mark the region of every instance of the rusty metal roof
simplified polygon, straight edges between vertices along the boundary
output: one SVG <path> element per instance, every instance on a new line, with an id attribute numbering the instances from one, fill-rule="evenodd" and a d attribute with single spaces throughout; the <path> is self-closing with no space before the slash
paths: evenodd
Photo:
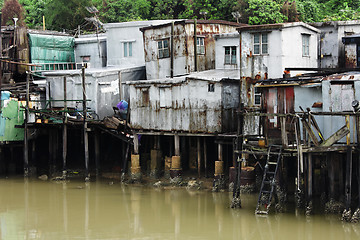
<path id="1" fill-rule="evenodd" d="M 310 25 L 306 23 L 300 22 L 289 22 L 291 23 L 286 23 L 270 24 L 256 25 L 252 25 L 242 26 L 236 29 L 240 32 L 244 31 L 259 30 L 264 30 L 279 29 L 291 27 L 301 26 L 309 29 L 315 32 L 320 33 L 321 31 Z"/>
<path id="2" fill-rule="evenodd" d="M 316 83 L 320 83 L 323 81 L 328 81 L 326 80 L 335 81 L 360 81 L 360 72 L 354 71 L 350 71 L 348 72 L 323 75 L 325 74 L 319 74 L 318 76 L 314 75 L 307 75 L 305 74 L 300 76 L 284 78 L 272 79 L 260 80 L 256 82 L 256 86 L 259 87 L 274 87 L 281 86 L 298 85 L 311 87 L 312 86 L 320 86 Z"/>
<path id="3" fill-rule="evenodd" d="M 222 20 L 197 20 L 197 24 L 219 24 L 233 26 L 235 27 L 248 26 L 247 24 L 233 22 Z M 171 25 L 172 21 L 170 21 L 170 22 L 162 24 L 153 25 L 140 28 L 140 31 L 144 32 L 146 30 L 150 29 L 154 29 L 166 27 Z M 173 20 L 174 24 L 194 24 L 194 21 L 196 20 L 190 19 L 180 19 L 178 20 Z"/>
<path id="4" fill-rule="evenodd" d="M 197 80 L 214 82 L 229 81 L 233 80 L 237 81 L 240 80 L 240 70 L 238 69 L 212 69 L 214 70 L 210 70 L 198 72 L 194 72 L 190 74 L 182 76 L 172 78 L 168 78 L 148 80 L 143 80 L 129 81 L 125 83 L 131 85 L 146 84 L 144 85 L 153 84 L 178 84 L 186 81 L 191 79 L 193 80 Z"/>

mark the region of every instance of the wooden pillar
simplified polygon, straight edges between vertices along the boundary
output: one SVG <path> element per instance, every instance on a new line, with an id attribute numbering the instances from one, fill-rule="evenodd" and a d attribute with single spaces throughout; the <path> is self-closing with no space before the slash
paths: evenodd
<path id="1" fill-rule="evenodd" d="M 134 154 L 131 155 L 131 176 L 132 180 L 136 180 L 137 181 L 141 179 L 141 169 L 140 162 L 139 149 L 138 134 L 134 134 L 134 140 L 133 138 L 134 148 Z M 127 159 L 124 160 L 127 161 Z M 127 157 L 126 155 L 125 158 Z"/>
<path id="2" fill-rule="evenodd" d="M 85 73 L 85 68 L 87 67 L 83 67 L 82 70 L 82 76 L 83 104 L 83 129 L 84 145 L 84 149 L 85 169 L 85 181 L 90 181 L 89 164 L 89 158 L 88 139 L 88 130 L 86 117 L 87 115 L 87 99 L 86 92 Z"/>
<path id="3" fill-rule="evenodd" d="M 67 115 L 67 81 L 65 76 L 63 82 L 64 94 L 64 105 L 63 124 L 63 136 L 62 134 L 63 140 L 63 156 L 62 154 L 63 160 L 63 178 L 66 179 L 67 173 L 67 120 L 68 122 Z"/>
<path id="4" fill-rule="evenodd" d="M 29 74 L 27 74 L 26 79 L 26 103 L 25 110 L 24 129 L 24 177 L 28 177 L 29 175 L 29 160 L 28 141 L 28 129 L 29 111 L 29 99 L 30 101 L 29 92 Z M 0 92 L 1 94 L 1 90 Z"/>
<path id="5" fill-rule="evenodd" d="M 307 196 L 307 210 L 306 208 L 307 214 L 311 214 L 312 212 L 312 207 L 313 189 L 313 163 L 312 154 L 310 153 L 307 154 Z"/>
<path id="6" fill-rule="evenodd" d="M 200 137 L 197 137 L 197 159 L 198 175 L 199 179 L 201 176 L 201 148 L 200 141 Z"/>
<path id="7" fill-rule="evenodd" d="M 52 178 L 55 172 L 55 154 L 54 137 L 54 131 L 53 129 L 49 129 L 49 136 L 48 134 L 49 140 L 49 173 L 49 177 Z"/>
<path id="8" fill-rule="evenodd" d="M 349 210 L 351 205 L 351 201 L 352 179 L 352 150 L 351 146 L 348 146 L 347 152 L 346 167 L 346 173 L 345 192 L 345 200 L 346 198 L 345 204 L 346 209 Z"/>
<path id="9" fill-rule="evenodd" d="M 96 172 L 96 176 L 99 176 L 100 172 L 100 136 L 101 138 L 100 132 L 99 130 L 95 130 L 94 144 L 95 146 L 95 158 Z"/>
<path id="10" fill-rule="evenodd" d="M 203 138 L 203 143 L 204 159 L 204 165 L 205 177 L 207 178 L 208 176 L 207 161 L 208 163 L 207 158 L 207 146 L 206 137 Z"/>
<path id="11" fill-rule="evenodd" d="M 328 160 L 328 164 L 329 182 L 329 188 L 330 186 L 329 192 L 329 196 L 330 200 L 335 200 L 335 170 L 334 166 L 335 162 L 334 155 L 328 154 L 327 153 Z"/>

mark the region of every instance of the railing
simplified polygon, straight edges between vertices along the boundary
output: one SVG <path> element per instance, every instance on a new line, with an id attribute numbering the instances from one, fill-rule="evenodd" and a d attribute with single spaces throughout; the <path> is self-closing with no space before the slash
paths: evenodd
<path id="1" fill-rule="evenodd" d="M 36 63 L 35 62 L 36 66 L 31 66 L 31 71 L 37 72 L 48 71 L 67 70 L 72 70 L 81 69 L 81 68 L 83 65 L 83 63 L 67 62 L 55 62 L 53 63 Z"/>

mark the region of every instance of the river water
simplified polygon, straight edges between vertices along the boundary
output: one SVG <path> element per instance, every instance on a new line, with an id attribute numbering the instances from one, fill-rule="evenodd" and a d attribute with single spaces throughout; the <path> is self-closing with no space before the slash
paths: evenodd
<path id="1" fill-rule="evenodd" d="M 266 217 L 254 216 L 257 195 L 242 195 L 242 209 L 230 209 L 231 194 L 194 191 L 189 191 L 185 189 L 155 189 L 143 186 L 128 186 L 107 181 L 99 181 L 88 183 L 72 180 L 66 183 L 16 178 L 0 179 L 0 239 L 240 239 L 244 240 L 251 239 L 277 240 L 282 239 L 325 239 L 329 240 L 350 239 L 360 239 L 360 224 L 354 224 L 344 223 L 339 220 L 339 216 L 317 215 L 306 217 L 301 213 L 272 214 Z"/>

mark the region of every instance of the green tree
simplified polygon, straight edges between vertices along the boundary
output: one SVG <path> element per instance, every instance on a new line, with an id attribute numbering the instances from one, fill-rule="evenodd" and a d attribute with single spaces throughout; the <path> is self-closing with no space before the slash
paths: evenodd
<path id="1" fill-rule="evenodd" d="M 248 23 L 252 25 L 263 24 L 279 23 L 284 22 L 285 18 L 285 16 L 281 13 L 282 5 L 283 4 L 270 0 L 248 0 L 248 9 L 245 10 L 248 16 Z"/>
<path id="2" fill-rule="evenodd" d="M 49 0 L 45 6 L 45 16 L 47 23 L 46 22 L 47 29 L 57 30 L 60 31 L 64 29 L 68 30 L 72 30 L 77 28 L 77 26 L 82 24 L 86 22 L 85 18 L 92 15 L 87 11 L 85 7 L 92 5 L 91 0 Z"/>
<path id="3" fill-rule="evenodd" d="M 45 14 L 45 7 L 48 1 L 49 0 L 20 0 L 19 2 L 21 3 L 25 10 L 25 21 L 28 27 L 31 28 L 36 28 L 42 26 L 43 18 Z"/>
<path id="4" fill-rule="evenodd" d="M 184 3 L 185 8 L 184 12 L 180 15 L 181 18 L 198 19 L 214 19 L 218 11 L 218 1 L 214 0 L 200 0 L 196 1 L 192 0 L 185 0 Z"/>
<path id="5" fill-rule="evenodd" d="M 185 9 L 184 2 L 184 0 L 165 0 L 161 1 L 155 0 L 150 0 L 151 10 L 152 8 L 151 14 L 146 18 L 151 19 L 178 19 L 181 13 L 183 13 Z"/>
<path id="6" fill-rule="evenodd" d="M 316 1 L 312 0 L 298 0 L 297 2 L 296 0 L 297 8 L 297 9 L 299 13 L 299 20 L 305 22 L 317 22 L 322 21 L 322 20 L 324 17 L 322 13 L 323 12 L 322 9 L 321 4 Z"/>
<path id="7" fill-rule="evenodd" d="M 147 19 L 150 13 L 151 6 L 149 1 L 145 0 L 103 0 L 101 5 L 99 5 L 99 15 L 102 21 L 107 22 L 121 22 Z"/>

